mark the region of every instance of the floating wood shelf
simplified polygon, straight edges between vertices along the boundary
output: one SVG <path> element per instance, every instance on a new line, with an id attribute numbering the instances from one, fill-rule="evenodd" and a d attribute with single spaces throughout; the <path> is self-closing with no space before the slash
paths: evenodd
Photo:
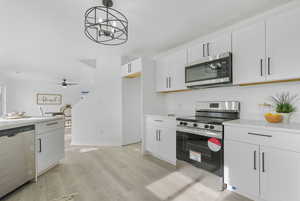
<path id="1" fill-rule="evenodd" d="M 136 72 L 138 73 L 134 73 L 127 76 L 124 78 L 133 78 L 140 77 L 141 76 L 141 72 Z"/>
<path id="2" fill-rule="evenodd" d="M 283 80 L 269 81 L 263 82 L 251 83 L 243 84 L 239 84 L 239 86 L 247 86 L 260 85 L 265 84 L 280 83 L 291 82 L 300 81 L 300 78 L 296 79 Z"/>

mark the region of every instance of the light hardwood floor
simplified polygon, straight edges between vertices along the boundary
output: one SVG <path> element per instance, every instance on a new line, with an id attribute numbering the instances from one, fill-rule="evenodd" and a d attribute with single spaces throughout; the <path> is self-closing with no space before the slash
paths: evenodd
<path id="1" fill-rule="evenodd" d="M 62 163 L 38 178 L 38 182 L 26 185 L 4 199 L 6 201 L 51 201 L 66 194 L 77 193 L 74 201 L 249 201 L 249 200 L 231 192 L 220 192 L 214 189 L 212 182 L 214 177 L 210 174 L 193 167 L 185 163 L 179 163 L 177 169 L 166 163 L 149 156 L 141 156 L 139 144 L 123 147 L 83 147 L 67 146 L 66 157 Z"/>

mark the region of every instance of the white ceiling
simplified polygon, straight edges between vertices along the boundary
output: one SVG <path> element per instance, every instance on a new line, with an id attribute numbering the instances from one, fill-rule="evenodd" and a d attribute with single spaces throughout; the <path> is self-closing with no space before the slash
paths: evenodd
<path id="1" fill-rule="evenodd" d="M 89 41 L 83 34 L 83 18 L 85 10 L 94 5 L 101 4 L 100 0 L 20 0 L 1 0 L 0 5 L 0 71 L 38 72 L 51 75 L 56 79 L 67 77 L 77 80 L 83 79 L 86 68 L 91 68 L 83 60 L 91 60 L 98 58 L 109 61 L 111 55 L 153 54 L 186 42 L 234 23 L 241 20 L 290 1 L 290 0 L 178 0 L 115 0 L 115 7 L 124 13 L 129 18 L 129 42 L 123 46 L 113 47 L 106 47 Z"/>

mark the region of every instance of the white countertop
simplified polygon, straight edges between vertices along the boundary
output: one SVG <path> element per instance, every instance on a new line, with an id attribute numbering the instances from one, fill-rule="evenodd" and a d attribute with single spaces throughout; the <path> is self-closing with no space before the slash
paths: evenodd
<path id="1" fill-rule="evenodd" d="M 234 126 L 251 128 L 262 129 L 272 130 L 277 131 L 292 132 L 296 133 L 295 132 L 300 134 L 300 124 L 298 123 L 282 124 L 284 123 L 269 123 L 263 120 L 252 120 L 238 119 L 240 120 L 227 121 L 223 123 L 226 126 Z"/>
<path id="2" fill-rule="evenodd" d="M 63 117 L 27 117 L 29 118 L 14 119 L 10 119 L 0 118 L 0 130 L 8 129 L 18 127 L 30 125 L 32 125 L 43 122 L 59 120 L 63 119 Z"/>
<path id="3" fill-rule="evenodd" d="M 164 115 L 154 114 L 146 114 L 145 117 L 149 117 L 160 118 L 167 119 L 176 120 L 177 117 L 175 115 L 173 116 Z"/>

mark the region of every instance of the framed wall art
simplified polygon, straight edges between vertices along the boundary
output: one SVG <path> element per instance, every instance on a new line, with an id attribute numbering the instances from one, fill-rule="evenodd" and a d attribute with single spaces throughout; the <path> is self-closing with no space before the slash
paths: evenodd
<path id="1" fill-rule="evenodd" d="M 62 103 L 62 95 L 60 94 L 48 94 L 38 93 L 37 96 L 37 104 L 40 105 L 61 105 Z"/>

